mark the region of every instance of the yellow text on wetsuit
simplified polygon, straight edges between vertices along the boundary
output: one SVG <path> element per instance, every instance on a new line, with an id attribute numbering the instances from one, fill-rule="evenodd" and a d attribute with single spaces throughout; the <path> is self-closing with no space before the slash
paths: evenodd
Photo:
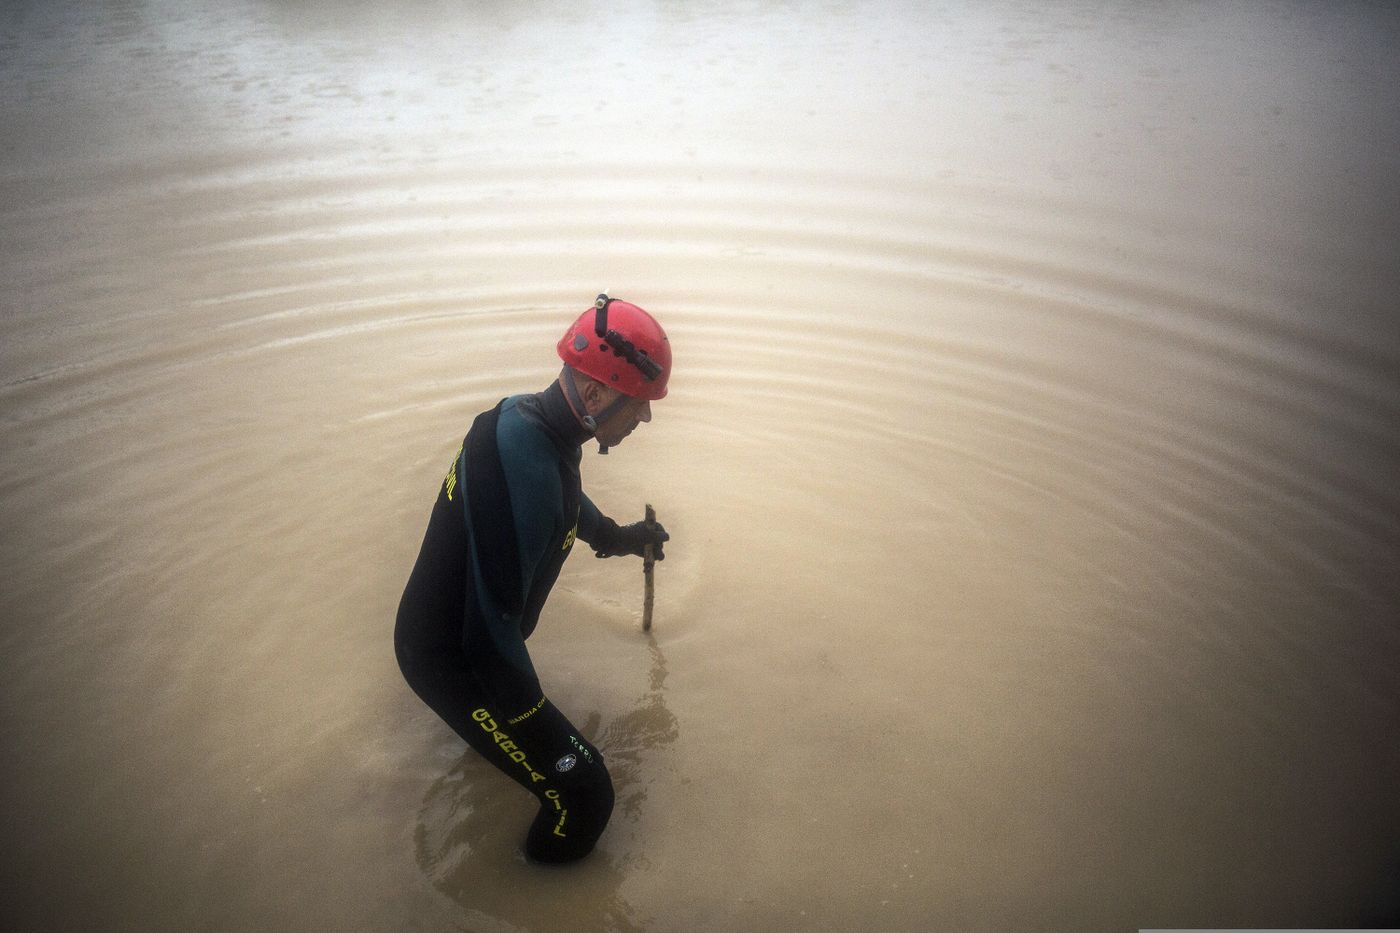
<path id="1" fill-rule="evenodd" d="M 529 771 L 532 783 L 545 780 L 544 776 L 535 771 L 527 762 L 525 752 L 517 747 L 507 734 L 498 729 L 496 722 L 485 708 L 479 708 L 472 713 L 472 718 L 476 721 L 490 734 L 504 753 L 513 760 Z M 567 809 L 562 806 L 558 791 L 548 788 L 544 793 L 545 798 L 549 800 L 559 815 L 553 834 L 562 838 L 567 835 L 563 830 L 567 816 Z"/>
<path id="2" fill-rule="evenodd" d="M 519 764 L 529 772 L 532 783 L 545 780 L 544 776 L 538 772 L 528 763 L 526 753 L 517 746 L 506 733 L 500 730 L 496 722 L 484 708 L 478 708 L 471 714 L 473 719 L 480 724 L 484 731 L 491 735 L 498 746 L 511 760 Z"/>
<path id="3" fill-rule="evenodd" d="M 539 701 L 531 708 L 519 715 L 508 720 L 508 724 L 514 725 L 530 717 L 543 708 L 546 701 L 545 697 L 541 697 Z"/>
<path id="4" fill-rule="evenodd" d="M 552 802 L 555 809 L 559 814 L 559 818 L 553 831 L 553 834 L 560 837 L 566 837 L 566 833 L 562 832 L 567 816 L 567 809 L 563 808 L 560 802 L 558 791 L 550 789 L 544 792 L 544 796 Z"/>
<path id="5" fill-rule="evenodd" d="M 457 466 L 462 454 L 463 446 L 459 450 L 454 458 L 452 467 L 449 470 L 444 480 L 445 493 L 450 502 L 453 498 L 453 494 L 457 481 Z"/>

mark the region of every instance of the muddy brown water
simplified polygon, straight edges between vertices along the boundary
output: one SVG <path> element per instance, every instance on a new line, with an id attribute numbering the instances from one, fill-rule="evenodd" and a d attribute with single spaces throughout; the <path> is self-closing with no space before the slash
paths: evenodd
<path id="1" fill-rule="evenodd" d="M 1394 916 L 1400 825 L 1400 328 L 1396 324 L 1400 192 L 1399 15 L 1385 4 L 892 3 L 362 4 L 136 1 L 7 4 L 0 16 L 0 698 L 3 702 L 3 910 L 8 930 L 1123 930 L 1144 927 L 1348 925 Z M 650 308 L 671 332 L 677 371 L 653 422 L 583 471 L 594 500 L 623 520 L 653 501 L 674 538 L 657 576 L 655 637 L 640 634 L 640 566 L 574 556 L 530 645 L 550 696 L 604 748 L 619 786 L 618 813 L 594 858 L 564 872 L 527 866 L 518 853 L 531 802 L 474 758 L 403 686 L 391 650 L 392 617 L 442 474 L 472 416 L 504 395 L 543 388 L 557 369 L 552 342 L 603 288 Z"/>

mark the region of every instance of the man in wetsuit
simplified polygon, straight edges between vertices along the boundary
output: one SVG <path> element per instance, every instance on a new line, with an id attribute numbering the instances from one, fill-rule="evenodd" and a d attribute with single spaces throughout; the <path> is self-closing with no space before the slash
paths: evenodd
<path id="1" fill-rule="evenodd" d="M 659 561 L 667 534 L 658 523 L 620 526 L 602 514 L 580 489 L 581 444 L 594 437 L 603 453 L 651 418 L 650 402 L 665 397 L 671 366 L 670 344 L 660 325 L 642 308 L 602 295 L 566 332 L 556 348 L 565 365 L 557 381 L 542 393 L 509 397 L 476 418 L 442 484 L 419 555 L 399 606 L 394 645 L 402 672 L 415 693 L 480 754 L 536 797 L 541 807 L 526 837 L 525 852 L 534 861 L 560 864 L 590 853 L 610 818 L 615 794 L 602 755 L 545 696 L 524 644 L 576 538 L 588 543 L 599 557 L 642 555 L 648 544 Z"/>

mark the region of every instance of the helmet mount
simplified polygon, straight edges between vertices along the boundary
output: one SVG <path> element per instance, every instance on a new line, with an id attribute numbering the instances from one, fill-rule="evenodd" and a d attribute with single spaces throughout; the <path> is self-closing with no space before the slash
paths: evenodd
<path id="1" fill-rule="evenodd" d="M 599 294 L 595 302 L 595 334 L 600 338 L 619 356 L 638 369 L 647 381 L 654 382 L 662 373 L 662 367 L 643 350 L 639 350 L 634 344 L 616 330 L 608 328 L 608 306 L 618 299 L 610 298 L 606 292 Z M 577 348 L 578 339 L 574 341 Z"/>

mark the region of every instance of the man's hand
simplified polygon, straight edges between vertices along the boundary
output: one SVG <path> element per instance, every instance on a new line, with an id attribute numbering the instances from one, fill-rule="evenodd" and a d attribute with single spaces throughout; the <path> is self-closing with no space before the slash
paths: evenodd
<path id="1" fill-rule="evenodd" d="M 614 526 L 604 541 L 595 546 L 595 556 L 602 558 L 627 555 L 644 556 L 644 547 L 649 544 L 653 545 L 653 560 L 664 560 L 663 543 L 670 538 L 661 523 L 652 523 L 649 528 L 643 521 L 623 526 Z"/>

